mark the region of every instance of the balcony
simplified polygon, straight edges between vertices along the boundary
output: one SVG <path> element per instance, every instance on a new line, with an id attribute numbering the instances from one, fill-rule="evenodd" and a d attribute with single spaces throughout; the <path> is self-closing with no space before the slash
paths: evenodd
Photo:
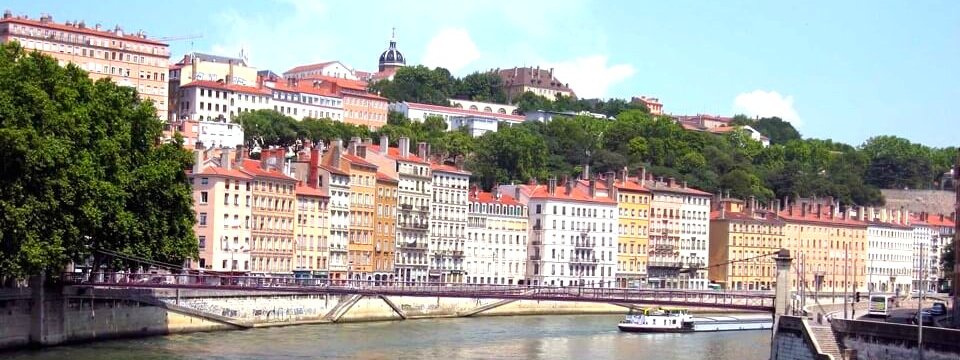
<path id="1" fill-rule="evenodd" d="M 535 246 L 539 246 L 542 245 L 542 241 L 538 240 L 532 240 L 531 243 L 531 245 Z"/>
<path id="2" fill-rule="evenodd" d="M 332 247 L 328 249 L 331 252 L 337 252 L 346 253 L 348 252 L 347 248 Z"/>
<path id="3" fill-rule="evenodd" d="M 674 262 L 670 261 L 665 261 L 661 262 L 649 262 L 647 266 L 649 268 L 658 268 L 675 269 L 679 269 L 683 267 L 683 263 L 678 261 Z"/>
<path id="4" fill-rule="evenodd" d="M 452 257 L 457 258 L 461 258 L 464 256 L 464 252 L 461 250 L 452 250 L 451 253 Z"/>
<path id="5" fill-rule="evenodd" d="M 415 223 L 411 222 L 402 222 L 397 224 L 397 228 L 398 227 L 402 229 L 413 230 L 427 230 L 428 228 L 428 224 Z"/>
<path id="6" fill-rule="evenodd" d="M 538 224 L 533 226 L 533 230 L 537 231 L 542 230 L 542 226 Z"/>
<path id="7" fill-rule="evenodd" d="M 401 249 L 410 250 L 414 250 L 423 251 L 427 250 L 427 244 L 425 243 L 400 243 L 399 246 Z"/>
<path id="8" fill-rule="evenodd" d="M 530 260 L 535 261 L 540 261 L 541 259 L 541 255 L 537 254 L 533 255 L 531 255 L 529 256 Z"/>
<path id="9" fill-rule="evenodd" d="M 595 265 L 599 262 L 596 258 L 592 257 L 575 257 L 570 259 L 570 263 L 572 264 L 589 265 Z"/>
<path id="10" fill-rule="evenodd" d="M 593 250 L 595 244 L 594 242 L 576 241 L 574 247 L 578 250 Z"/>

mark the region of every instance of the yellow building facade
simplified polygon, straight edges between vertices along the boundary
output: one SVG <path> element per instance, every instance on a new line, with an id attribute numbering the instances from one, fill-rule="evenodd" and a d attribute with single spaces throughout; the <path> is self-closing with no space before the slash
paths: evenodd
<path id="1" fill-rule="evenodd" d="M 756 209 L 756 203 L 751 206 L 738 199 L 723 199 L 711 214 L 709 252 L 709 264 L 713 266 L 709 271 L 709 280 L 725 289 L 736 290 L 768 290 L 773 288 L 775 284 L 776 270 L 772 255 L 785 245 L 785 222 L 773 211 Z"/>
<path id="2" fill-rule="evenodd" d="M 837 211 L 835 207 L 808 203 L 786 206 L 779 216 L 786 222 L 784 231 L 785 247 L 791 251 L 795 266 L 800 266 L 800 280 L 794 280 L 794 288 L 801 284 L 809 293 L 820 292 L 834 292 L 864 290 L 867 261 L 867 224 L 853 216 L 850 208 L 845 212 Z"/>
<path id="3" fill-rule="evenodd" d="M 307 271 L 319 278 L 328 270 L 328 248 L 327 244 L 329 235 L 329 197 L 318 189 L 313 187 L 298 185 L 296 189 L 296 204 L 295 211 L 296 225 L 294 229 L 294 237 L 297 245 L 294 261 L 294 270 Z"/>
<path id="4" fill-rule="evenodd" d="M 373 270 L 374 281 L 394 281 L 394 270 L 396 239 L 396 222 L 398 191 L 398 180 L 381 173 L 377 173 L 376 186 L 376 196 L 375 200 L 376 206 L 374 234 Z"/>
<path id="5" fill-rule="evenodd" d="M 616 196 L 618 207 L 618 221 L 619 225 L 616 281 L 618 287 L 636 287 L 646 282 L 647 274 L 647 258 L 648 244 L 649 216 L 651 197 L 650 191 L 644 187 L 642 178 L 629 178 L 624 171 L 618 174 L 614 187 L 617 192 Z"/>

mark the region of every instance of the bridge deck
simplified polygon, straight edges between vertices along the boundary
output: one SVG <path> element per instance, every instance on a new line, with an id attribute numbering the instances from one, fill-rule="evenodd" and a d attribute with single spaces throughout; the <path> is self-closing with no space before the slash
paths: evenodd
<path id="1" fill-rule="evenodd" d="M 99 274 L 91 280 L 88 275 L 74 274 L 64 275 L 65 282 L 69 284 L 96 287 L 121 288 L 192 289 L 283 292 L 305 294 L 359 295 L 366 296 L 405 296 L 512 299 L 521 300 L 595 302 L 647 305 L 655 305 L 772 311 L 774 307 L 774 295 L 763 293 L 654 289 L 533 286 L 523 285 L 480 285 L 447 283 L 407 284 L 379 281 L 375 282 L 359 281 L 282 278 L 238 276 L 204 275 Z"/>

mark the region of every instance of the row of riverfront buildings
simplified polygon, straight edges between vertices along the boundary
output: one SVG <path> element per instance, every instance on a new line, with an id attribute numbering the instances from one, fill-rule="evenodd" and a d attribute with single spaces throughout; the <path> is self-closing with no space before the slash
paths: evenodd
<path id="1" fill-rule="evenodd" d="M 657 178 L 643 170 L 591 174 L 588 166 L 581 177 L 494 186 L 489 192 L 470 185 L 470 173 L 463 168 L 461 158 L 446 162 L 430 154 L 430 145 L 399 138 L 398 147 L 388 147 L 389 139 L 382 137 L 377 145 L 370 139 L 311 144 L 295 154 L 283 149 L 264 149 L 259 160 L 250 160 L 243 149 L 217 148 L 195 150 L 197 162 L 189 177 L 194 185 L 200 258 L 189 266 L 207 271 L 270 276 L 304 275 L 316 278 L 419 283 L 521 284 L 565 286 L 762 290 L 774 287 L 773 253 L 784 247 L 798 256 L 796 285 L 815 291 L 863 290 L 895 293 L 943 285 L 939 260 L 953 234 L 953 216 L 838 205 L 831 199 L 786 199 L 766 204 L 703 192 L 671 179 Z"/>

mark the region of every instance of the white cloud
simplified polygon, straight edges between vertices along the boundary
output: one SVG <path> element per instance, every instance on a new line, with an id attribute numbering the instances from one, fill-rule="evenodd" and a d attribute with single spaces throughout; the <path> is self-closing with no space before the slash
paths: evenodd
<path id="1" fill-rule="evenodd" d="M 554 68 L 554 77 L 568 84 L 576 93 L 578 98 L 603 98 L 607 96 L 609 88 L 613 85 L 623 81 L 634 75 L 636 71 L 631 64 L 608 64 L 608 57 L 604 55 L 592 55 L 555 63 L 547 63 L 547 68 Z"/>
<path id="2" fill-rule="evenodd" d="M 212 17 L 219 30 L 219 41 L 211 45 L 210 51 L 216 54 L 230 56 L 237 56 L 242 48 L 248 54 L 250 63 L 255 67 L 282 72 L 292 66 L 335 59 L 329 57 L 336 55 L 333 49 L 337 49 L 336 38 L 322 33 L 317 28 L 317 24 L 331 17 L 326 4 L 308 0 L 274 0 L 274 4 L 285 14 L 281 19 L 269 14 L 254 15 L 231 9 L 226 10 Z M 319 38 L 325 39 L 321 46 L 316 43 Z"/>
<path id="3" fill-rule="evenodd" d="M 800 126 L 802 122 L 799 115 L 794 106 L 794 98 L 791 96 L 784 96 L 775 91 L 754 90 L 754 91 L 737 95 L 734 101 L 734 111 L 750 116 L 771 117 L 775 116 L 789 122 L 795 126 Z"/>
<path id="4" fill-rule="evenodd" d="M 443 28 L 428 42 L 421 63 L 430 67 L 443 67 L 449 70 L 454 74 L 458 74 L 462 70 L 480 57 L 480 53 L 475 44 L 466 30 L 458 28 Z"/>

